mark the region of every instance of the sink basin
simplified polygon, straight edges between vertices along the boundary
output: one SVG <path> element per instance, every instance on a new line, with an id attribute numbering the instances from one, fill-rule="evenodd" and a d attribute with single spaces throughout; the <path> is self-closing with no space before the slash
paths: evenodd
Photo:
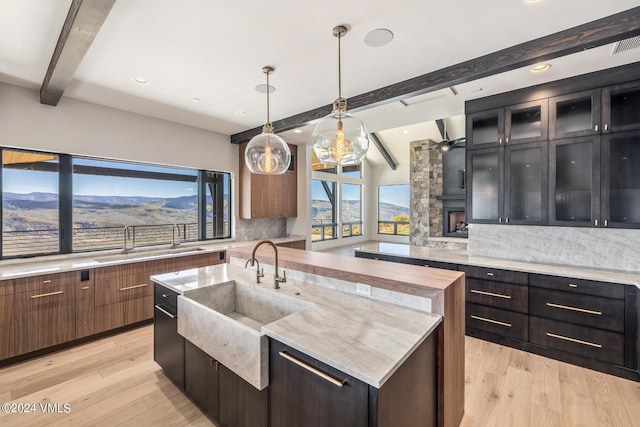
<path id="1" fill-rule="evenodd" d="M 285 317 L 311 305 L 311 304 L 279 293 L 274 290 L 260 288 L 251 284 L 236 280 L 190 291 L 178 298 L 178 332 L 194 344 L 261 391 L 268 385 L 268 339 L 261 331 L 262 326 Z"/>
<path id="2" fill-rule="evenodd" d="M 205 249 L 194 247 L 192 248 L 170 249 L 135 250 L 132 251 L 127 254 L 117 254 L 97 257 L 95 262 L 100 263 L 110 263 L 116 261 L 141 261 L 153 259 L 171 254 L 178 254 L 182 255 L 199 253 Z"/>

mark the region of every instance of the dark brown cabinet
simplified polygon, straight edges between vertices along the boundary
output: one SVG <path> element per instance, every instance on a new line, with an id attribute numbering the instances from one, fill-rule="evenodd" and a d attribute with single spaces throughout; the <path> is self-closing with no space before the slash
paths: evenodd
<path id="1" fill-rule="evenodd" d="M 481 112 L 469 115 L 467 121 L 467 150 L 495 147 L 502 145 L 535 142 L 547 139 L 548 125 L 548 108 L 547 99 L 539 100 Z"/>
<path id="2" fill-rule="evenodd" d="M 219 421 L 221 426 L 228 427 L 269 427 L 269 389 L 258 390 L 223 365 L 219 365 Z"/>
<path id="3" fill-rule="evenodd" d="M 602 132 L 615 132 L 635 130 L 640 130 L 640 81 L 636 81 L 602 88 L 602 119 L 603 123 L 602 128 Z"/>
<path id="4" fill-rule="evenodd" d="M 240 217 L 245 219 L 256 218 L 291 217 L 297 217 L 297 170 L 296 166 L 297 156 L 297 146 L 290 145 L 291 155 L 291 164 L 288 171 L 281 175 L 268 175 L 252 174 L 246 166 L 244 159 L 244 152 L 247 145 L 242 143 L 239 147 L 240 159 L 239 172 L 240 178 Z"/>
<path id="5" fill-rule="evenodd" d="M 209 416 L 215 420 L 219 420 L 219 374 L 220 364 L 214 359 L 189 341 L 185 339 L 185 390 L 190 396 L 202 409 Z"/>
<path id="6" fill-rule="evenodd" d="M 365 383 L 277 341 L 270 339 L 270 373 L 271 409 L 270 413 L 271 427 L 323 426 L 366 427 L 385 427 L 434 426 L 438 424 L 437 369 L 436 353 L 437 333 L 432 333 L 379 389 Z"/>
<path id="7" fill-rule="evenodd" d="M 477 223 L 530 224 L 541 225 L 547 223 L 548 150 L 546 141 L 523 144 L 514 144 L 504 147 L 467 151 L 467 171 L 469 179 L 467 185 L 467 221 Z"/>
<path id="8" fill-rule="evenodd" d="M 83 338 L 95 334 L 95 289 L 94 270 L 84 270 L 80 272 L 80 280 L 76 282 L 75 288 L 76 322 L 76 338 Z"/>
<path id="9" fill-rule="evenodd" d="M 177 302 L 177 293 L 155 282 L 154 287 L 154 309 L 153 313 L 154 325 L 154 361 L 160 365 L 169 379 L 180 388 L 184 390 L 185 384 L 185 339 L 178 333 L 177 326 L 178 321 Z M 176 302 L 175 306 L 172 301 Z"/>
<path id="10" fill-rule="evenodd" d="M 560 139 L 598 134 L 601 130 L 600 120 L 601 110 L 601 89 L 595 89 L 554 97 L 549 99 L 549 139 Z"/>

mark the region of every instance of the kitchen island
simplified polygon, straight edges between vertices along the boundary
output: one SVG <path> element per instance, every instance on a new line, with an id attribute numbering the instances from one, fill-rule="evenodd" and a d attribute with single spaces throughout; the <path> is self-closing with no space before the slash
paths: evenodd
<path id="1" fill-rule="evenodd" d="M 462 274 L 436 270 L 405 266 L 395 271 L 370 271 L 376 264 L 370 261 L 280 248 L 280 265 L 286 269 L 288 280 L 277 291 L 272 289 L 272 252 L 259 250 L 257 256 L 266 272 L 261 284 L 256 286 L 255 269 L 244 268 L 244 260 L 250 256 L 245 250 L 233 251 L 230 264 L 191 270 L 152 277 L 155 282 L 178 294 L 178 309 L 188 310 L 187 299 L 209 287 L 224 285 L 232 281 L 240 281 L 284 297 L 303 300 L 308 306 L 261 326 L 260 331 L 270 342 L 272 353 L 269 359 L 271 389 L 270 410 L 272 425 L 287 425 L 287 421 L 280 418 L 283 413 L 292 414 L 297 406 L 291 400 L 305 393 L 289 390 L 305 386 L 296 375 L 290 377 L 282 365 L 285 355 L 305 365 L 314 365 L 319 372 L 332 373 L 331 377 L 355 385 L 339 389 L 355 391 L 358 383 L 363 391 L 352 399 L 338 398 L 343 406 L 349 401 L 365 415 L 358 418 L 359 425 L 410 425 L 411 417 L 430 416 L 441 425 L 458 425 L 463 412 L 463 393 L 464 365 L 456 372 L 463 381 L 455 387 L 443 387 L 444 358 L 437 356 L 443 343 L 455 339 L 445 336 L 445 324 L 440 315 L 430 313 L 440 311 L 450 302 L 443 296 L 448 288 L 465 287 Z M 233 365 L 235 357 L 227 357 L 221 349 L 206 348 L 206 343 L 195 343 L 211 356 Z M 200 336 L 189 330 L 194 326 L 181 324 L 179 319 L 177 330 L 196 341 L 205 337 L 207 328 L 200 325 Z M 265 385 L 236 365 L 234 372 L 257 389 Z M 455 390 L 462 392 L 455 401 L 447 401 L 444 392 Z M 326 382 L 321 381 L 310 390 L 317 393 Z M 444 406 L 458 409 L 458 414 L 444 412 Z M 464 362 L 463 341 L 457 350 Z M 298 420 L 304 420 L 304 414 L 294 414 Z M 428 383 L 433 385 L 433 393 L 428 392 Z M 333 399 L 322 394 L 318 398 Z M 180 314 L 177 319 L 190 317 Z M 324 270 L 322 265 L 333 266 Z"/>

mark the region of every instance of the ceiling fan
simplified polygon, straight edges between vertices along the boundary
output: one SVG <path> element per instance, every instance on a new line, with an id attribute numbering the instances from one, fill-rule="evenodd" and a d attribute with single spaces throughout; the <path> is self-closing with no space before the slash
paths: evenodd
<path id="1" fill-rule="evenodd" d="M 428 149 L 439 148 L 443 151 L 447 151 L 452 148 L 462 147 L 466 147 L 466 138 L 464 137 L 459 138 L 451 140 L 448 135 L 446 125 L 446 119 L 437 119 L 436 124 L 442 138 L 442 141 L 436 143 Z"/>

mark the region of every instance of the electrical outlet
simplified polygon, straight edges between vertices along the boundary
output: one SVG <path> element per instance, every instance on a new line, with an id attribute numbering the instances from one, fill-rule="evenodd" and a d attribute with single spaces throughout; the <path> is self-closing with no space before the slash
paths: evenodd
<path id="1" fill-rule="evenodd" d="M 356 291 L 358 295 L 369 296 L 370 298 L 371 294 L 371 285 L 357 283 L 357 286 Z"/>

